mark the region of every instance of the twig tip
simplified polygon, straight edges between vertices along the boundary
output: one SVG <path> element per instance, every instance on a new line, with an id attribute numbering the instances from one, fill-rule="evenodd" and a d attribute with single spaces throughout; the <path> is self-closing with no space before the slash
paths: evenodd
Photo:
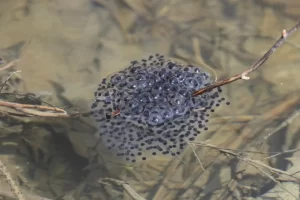
<path id="1" fill-rule="evenodd" d="M 282 32 L 282 37 L 285 38 L 287 37 L 287 34 L 286 29 L 283 29 Z"/>
<path id="2" fill-rule="evenodd" d="M 249 80 L 251 78 L 245 74 L 242 74 L 241 79 L 245 80 Z"/>

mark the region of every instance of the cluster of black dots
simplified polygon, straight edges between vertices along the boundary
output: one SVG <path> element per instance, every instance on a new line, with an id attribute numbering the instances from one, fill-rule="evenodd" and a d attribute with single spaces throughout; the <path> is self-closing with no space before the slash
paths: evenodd
<path id="1" fill-rule="evenodd" d="M 173 61 L 167 60 L 162 55 L 156 54 L 140 61 L 134 61 L 125 69 L 109 77 L 103 79 L 95 94 L 95 101 L 91 107 L 92 115 L 97 122 L 99 132 L 96 134 L 101 137 L 103 144 L 109 149 L 114 151 L 117 155 L 126 160 L 134 162 L 139 159 L 145 160 L 149 153 L 153 155 L 163 154 L 175 156 L 180 154 L 186 146 L 188 141 L 193 141 L 200 132 L 208 129 L 206 125 L 209 117 L 208 111 L 214 112 L 214 107 L 218 107 L 225 99 L 220 96 L 221 88 L 214 89 L 198 96 L 192 96 L 193 92 L 209 85 L 213 82 L 209 73 L 205 72 L 201 68 L 190 65 L 183 65 Z"/>

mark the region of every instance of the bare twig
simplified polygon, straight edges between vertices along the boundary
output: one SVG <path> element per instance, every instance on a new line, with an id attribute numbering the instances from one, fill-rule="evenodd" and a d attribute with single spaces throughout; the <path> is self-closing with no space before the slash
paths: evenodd
<path id="1" fill-rule="evenodd" d="M 4 67 L 0 68 L 0 72 L 9 68 L 15 65 L 19 60 L 19 59 L 12 61 L 5 65 Z"/>
<path id="2" fill-rule="evenodd" d="M 193 145 L 198 145 L 207 147 L 218 150 L 219 151 L 222 153 L 225 153 L 226 155 L 230 155 L 235 157 L 245 162 L 255 168 L 263 174 L 279 185 L 282 189 L 288 193 L 296 199 L 299 199 L 286 188 L 277 180 L 271 175 L 264 170 L 265 169 L 269 170 L 270 172 L 275 173 L 279 175 L 285 175 L 293 178 L 299 181 L 299 180 L 297 177 L 293 176 L 295 174 L 290 174 L 286 172 L 272 167 L 265 164 L 258 160 L 254 160 L 246 157 L 241 154 L 236 153 L 229 150 L 228 149 L 215 146 L 216 145 L 209 144 L 206 142 L 190 142 L 195 144 Z"/>
<path id="3" fill-rule="evenodd" d="M 52 117 L 70 117 L 70 115 L 64 110 L 60 108 L 40 105 L 22 104 L 4 101 L 0 101 L 0 106 L 9 107 L 26 114 L 35 116 Z"/>
<path id="4" fill-rule="evenodd" d="M 293 149 L 282 152 L 278 152 L 278 153 L 272 155 L 265 158 L 263 159 L 270 159 L 284 154 L 289 153 L 293 153 L 299 151 L 300 151 L 300 148 L 295 148 L 297 149 Z"/>
<path id="5" fill-rule="evenodd" d="M 129 184 L 123 181 L 114 179 L 112 178 L 103 178 L 105 179 L 101 179 L 97 182 L 104 184 L 108 184 L 106 183 L 110 182 L 118 186 L 120 186 L 124 188 L 124 189 L 131 198 L 135 200 L 146 200 L 138 194 L 138 193 L 133 190 Z"/>
<path id="6" fill-rule="evenodd" d="M 207 147 L 218 150 L 219 151 L 222 153 L 225 153 L 226 155 L 230 155 L 235 157 L 245 162 L 255 164 L 256 166 L 260 166 L 269 170 L 274 173 L 283 175 L 291 177 L 300 181 L 300 179 L 287 172 L 277 169 L 265 164 L 258 160 L 254 160 L 246 157 L 239 153 L 236 153 L 228 149 L 220 147 L 204 142 L 190 142 L 197 146 L 202 146 Z"/>
<path id="7" fill-rule="evenodd" d="M 244 161 L 247 162 L 247 163 L 255 168 L 263 174 L 265 175 L 273 181 L 279 185 L 279 187 L 280 187 L 285 191 L 295 198 L 297 200 L 298 198 L 287 189 L 277 180 L 271 175 L 269 174 L 261 168 L 248 160 Z"/>
<path id="8" fill-rule="evenodd" d="M 13 115 L 23 117 L 37 116 L 44 117 L 66 118 L 76 118 L 86 116 L 88 116 L 92 113 L 88 112 L 85 112 L 69 113 L 65 110 L 64 109 L 53 106 L 36 105 L 28 104 L 24 104 L 9 102 L 0 100 L 0 106 L 12 108 L 19 112 L 20 113 L 1 110 L 0 111 L 0 115 Z"/>
<path id="9" fill-rule="evenodd" d="M 296 110 L 290 117 L 287 118 L 289 119 L 284 120 L 281 124 L 271 131 L 268 135 L 263 138 L 266 139 L 267 139 L 275 133 L 287 126 L 293 122 L 295 118 L 297 118 L 300 114 L 300 110 Z"/>
<path id="10" fill-rule="evenodd" d="M 14 199 L 16 198 L 14 194 L 11 191 L 10 186 L 2 184 L 0 186 L 0 196 L 7 197 L 10 199 Z M 45 197 L 38 196 L 31 194 L 30 195 L 27 191 L 23 191 L 23 195 L 25 196 L 25 199 L 32 200 L 53 200 Z"/>
<path id="11" fill-rule="evenodd" d="M 282 31 L 281 36 L 276 42 L 260 59 L 253 65 L 248 69 L 240 74 L 235 75 L 230 78 L 224 79 L 213 84 L 207 87 L 206 87 L 194 92 L 193 96 L 197 96 L 202 94 L 207 91 L 230 83 L 236 81 L 240 79 L 248 80 L 249 78 L 247 75 L 259 68 L 262 64 L 264 64 L 273 53 L 282 45 L 284 41 L 296 31 L 300 28 L 300 22 L 293 27 L 293 28 L 288 31 L 284 30 Z"/>
<path id="12" fill-rule="evenodd" d="M 10 74 L 2 85 L 0 89 L 0 93 L 1 93 L 3 89 L 6 85 L 10 78 L 16 73 L 18 73 L 22 71 L 18 70 L 16 71 L 15 71 L 11 73 Z"/>
<path id="13" fill-rule="evenodd" d="M 195 144 L 188 142 L 187 143 L 191 148 L 199 163 L 203 171 L 205 171 L 205 168 L 204 168 L 202 163 L 200 159 L 195 150 Z"/>
<path id="14" fill-rule="evenodd" d="M 5 178 L 5 179 L 9 185 L 13 193 L 18 200 L 25 200 L 25 199 L 19 188 L 16 184 L 15 182 L 8 171 L 7 170 L 7 169 L 4 164 L 0 161 L 0 172 Z"/>

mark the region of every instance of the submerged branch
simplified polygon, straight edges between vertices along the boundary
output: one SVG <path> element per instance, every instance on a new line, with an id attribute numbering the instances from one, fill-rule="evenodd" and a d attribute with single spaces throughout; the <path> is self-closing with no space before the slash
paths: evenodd
<path id="1" fill-rule="evenodd" d="M 289 37 L 300 28 L 300 23 L 299 21 L 293 28 L 288 31 L 287 31 L 284 29 L 281 34 L 281 36 L 276 42 L 260 59 L 253 65 L 245 71 L 239 74 L 233 76 L 229 78 L 218 81 L 211 85 L 194 92 L 193 96 L 197 96 L 202 94 L 209 90 L 225 85 L 231 83 L 240 79 L 248 80 L 251 77 L 248 77 L 248 73 L 249 74 L 257 69 L 263 65 L 269 58 L 286 40 Z"/>

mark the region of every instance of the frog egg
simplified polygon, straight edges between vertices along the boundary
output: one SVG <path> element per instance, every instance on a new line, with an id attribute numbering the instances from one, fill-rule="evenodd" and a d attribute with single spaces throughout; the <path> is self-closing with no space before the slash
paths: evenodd
<path id="1" fill-rule="evenodd" d="M 147 122 L 148 124 L 153 126 L 161 124 L 164 122 L 163 117 L 160 113 L 153 111 L 151 113 L 150 111 L 148 118 L 147 117 Z"/>
<path id="2" fill-rule="evenodd" d="M 184 81 L 184 85 L 188 87 L 188 88 L 196 91 L 196 90 L 199 86 L 199 84 L 197 80 L 193 77 L 187 77 Z"/>
<path id="3" fill-rule="evenodd" d="M 112 84 L 116 84 L 122 81 L 125 77 L 125 75 L 121 73 L 116 73 L 118 74 L 113 75 L 110 80 L 110 81 Z"/>

